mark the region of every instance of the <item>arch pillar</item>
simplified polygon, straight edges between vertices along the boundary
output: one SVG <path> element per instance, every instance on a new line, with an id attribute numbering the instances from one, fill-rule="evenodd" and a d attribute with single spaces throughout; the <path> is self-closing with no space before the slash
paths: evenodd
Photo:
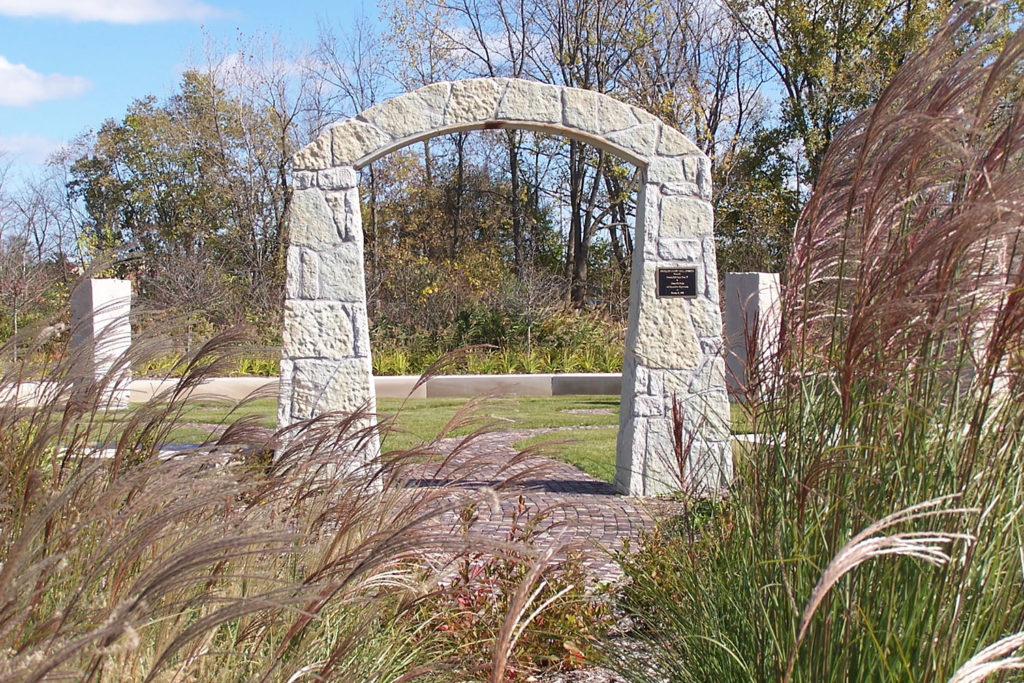
<path id="1" fill-rule="evenodd" d="M 338 166 L 315 171 L 295 171 L 293 178 L 294 188 L 290 209 L 287 266 L 278 423 L 283 426 L 330 411 L 353 412 L 362 408 L 375 411 L 375 401 L 366 304 L 362 226 L 357 171 L 350 166 Z M 374 433 L 365 443 L 366 452 L 355 456 L 368 457 L 379 449 L 379 437 Z"/>
<path id="2" fill-rule="evenodd" d="M 362 236 L 357 170 L 388 152 L 440 134 L 473 129 L 521 128 L 570 137 L 598 146 L 636 165 L 640 171 L 628 327 L 625 347 L 615 484 L 620 491 L 633 495 L 653 495 L 686 488 L 708 494 L 726 485 L 731 477 L 728 398 L 725 390 L 721 319 L 713 235 L 710 162 L 687 138 L 648 113 L 598 93 L 511 79 L 477 79 L 433 84 L 385 102 L 331 128 L 296 155 L 290 221 L 279 416 L 281 426 L 331 410 L 350 411 L 375 405 L 366 310 Z M 677 276 L 685 269 L 689 284 L 683 290 L 659 285 L 659 274 Z M 358 457 L 372 457 L 380 446 L 373 438 Z"/>

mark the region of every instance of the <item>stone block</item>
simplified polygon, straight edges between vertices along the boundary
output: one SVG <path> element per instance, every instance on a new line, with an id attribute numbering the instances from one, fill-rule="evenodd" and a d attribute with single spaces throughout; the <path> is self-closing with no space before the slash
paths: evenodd
<path id="1" fill-rule="evenodd" d="M 350 166 L 339 166 L 322 170 L 317 175 L 317 183 L 320 188 L 324 190 L 343 190 L 358 187 L 358 173 Z"/>
<path id="2" fill-rule="evenodd" d="M 318 173 L 315 171 L 301 171 L 297 170 L 292 172 L 292 190 L 302 190 L 311 188 L 317 186 L 317 177 Z"/>
<path id="3" fill-rule="evenodd" d="M 675 451 L 676 446 L 671 415 L 650 420 L 648 431 L 647 460 L 645 470 L 644 495 L 648 496 L 665 494 L 680 490 L 686 480 L 685 465 L 679 462 Z M 684 450 L 686 446 L 686 434 L 681 434 Z"/>
<path id="4" fill-rule="evenodd" d="M 601 95 L 595 92 L 571 88 L 565 88 L 562 95 L 563 99 L 563 125 L 574 128 L 597 135 L 601 127 L 599 116 L 599 110 Z"/>
<path id="5" fill-rule="evenodd" d="M 339 192 L 330 192 L 325 194 L 325 198 L 330 209 L 340 238 L 346 242 L 357 242 L 361 248 L 362 242 L 361 211 L 358 189 L 354 188 Z"/>
<path id="6" fill-rule="evenodd" d="M 647 451 L 647 433 L 648 420 L 644 418 L 634 418 L 629 404 L 632 400 L 631 396 L 628 401 L 624 400 L 620 412 L 620 426 L 617 437 L 616 460 L 616 469 L 614 483 L 616 490 L 626 495 L 643 496 L 644 455 Z"/>
<path id="7" fill-rule="evenodd" d="M 296 299 L 316 299 L 319 295 L 319 254 L 313 250 L 293 245 L 288 248 L 287 255 L 286 286 L 286 297 Z"/>
<path id="8" fill-rule="evenodd" d="M 352 324 L 353 344 L 353 356 L 369 358 L 371 354 L 369 338 L 369 326 L 365 303 L 361 302 L 357 302 L 349 306 L 349 312 Z"/>
<path id="9" fill-rule="evenodd" d="M 311 359 L 297 358 L 293 361 L 292 394 L 293 400 L 292 419 L 304 419 L 330 411 L 352 412 L 366 406 L 372 411 L 375 407 L 371 378 L 371 371 L 368 358 L 337 360 Z"/>
<path id="10" fill-rule="evenodd" d="M 312 300 L 286 300 L 283 334 L 283 347 L 289 349 L 289 354 L 294 358 L 319 358 L 333 360 L 338 360 L 353 357 L 353 331 L 349 313 L 345 305 L 336 301 Z"/>
<path id="11" fill-rule="evenodd" d="M 683 180 L 673 182 L 667 182 L 662 185 L 661 191 L 664 196 L 681 196 L 692 197 L 710 200 L 710 197 L 703 196 L 700 187 L 695 183 Z"/>
<path id="12" fill-rule="evenodd" d="M 497 110 L 497 119 L 557 124 L 562 123 L 562 89 L 556 86 L 518 79 L 510 79 Z"/>
<path id="13" fill-rule="evenodd" d="M 706 235 L 713 234 L 713 211 L 711 205 L 707 202 L 697 198 L 681 196 L 666 196 L 662 198 L 661 206 L 660 239 L 700 238 Z"/>
<path id="14" fill-rule="evenodd" d="M 661 204 L 662 196 L 660 188 L 656 183 L 645 183 L 641 184 L 637 194 L 637 204 L 634 233 L 634 251 L 633 264 L 635 273 L 641 272 L 637 266 L 648 260 L 659 260 L 657 248 L 660 231 Z"/>
<path id="15" fill-rule="evenodd" d="M 279 395 L 277 415 L 277 423 L 279 427 L 283 427 L 292 424 L 294 420 L 292 413 L 293 409 L 293 385 L 294 363 L 290 358 L 282 357 L 279 367 L 280 369 L 280 380 L 278 388 Z"/>
<path id="16" fill-rule="evenodd" d="M 327 130 L 315 140 L 307 145 L 293 156 L 292 161 L 294 169 L 298 171 L 316 171 L 330 167 L 332 163 L 332 135 L 331 130 Z"/>
<path id="17" fill-rule="evenodd" d="M 358 118 L 370 124 L 393 139 L 413 138 L 443 126 L 445 98 L 439 98 L 435 88 L 424 93 L 427 97 L 422 97 L 419 90 L 399 96 L 377 105 L 361 113 Z M 430 106 L 439 103 L 441 107 Z M 446 88 L 448 84 L 441 84 Z"/>
<path id="18" fill-rule="evenodd" d="M 565 87 L 563 91 L 563 121 L 566 126 L 599 136 L 615 131 L 619 131 L 637 126 L 636 120 L 631 107 L 606 95 L 593 91 Z"/>
<path id="19" fill-rule="evenodd" d="M 663 238 L 657 241 L 657 254 L 659 258 L 672 261 L 679 261 L 688 264 L 703 263 L 703 245 L 701 240 L 693 239 Z"/>
<path id="20" fill-rule="evenodd" d="M 365 302 L 365 291 L 362 250 L 350 242 L 320 253 L 319 270 L 320 274 L 319 293 L 320 298 L 344 302 L 361 303 Z"/>
<path id="21" fill-rule="evenodd" d="M 634 368 L 630 378 L 634 383 L 637 395 L 649 393 L 647 390 L 650 380 L 650 370 L 644 365 L 636 363 L 634 358 L 634 362 L 630 363 Z M 624 368 L 627 366 L 624 363 Z"/>
<path id="22" fill-rule="evenodd" d="M 497 109 L 507 84 L 507 79 L 472 79 L 474 80 L 456 81 L 452 83 L 451 94 L 444 117 L 444 125 L 449 126 L 455 126 L 492 120 L 497 118 Z"/>
<path id="23" fill-rule="evenodd" d="M 333 136 L 333 154 L 334 164 L 340 166 L 350 165 L 354 166 L 368 156 L 393 143 L 394 139 L 370 124 L 356 119 L 350 119 L 331 129 Z"/>
<path id="24" fill-rule="evenodd" d="M 639 107 L 634 106 L 630 106 L 630 109 L 636 119 L 637 123 L 643 124 L 652 123 L 650 124 L 664 125 L 661 119 L 647 111 Z"/>
<path id="25" fill-rule="evenodd" d="M 779 275 L 775 273 L 726 273 L 725 291 L 726 382 L 730 392 L 740 397 L 747 390 L 753 373 L 764 374 L 767 370 L 765 360 L 777 351 L 781 322 L 781 289 Z"/>
<path id="26" fill-rule="evenodd" d="M 710 199 L 712 192 L 712 182 L 710 160 L 702 154 L 683 157 L 683 167 L 686 180 L 696 185 L 698 189 L 699 196 L 705 199 Z"/>
<path id="27" fill-rule="evenodd" d="M 722 338 L 719 334 L 718 336 L 706 337 L 700 338 L 700 342 L 702 351 L 706 356 L 722 356 L 724 352 L 724 347 Z"/>
<path id="28" fill-rule="evenodd" d="M 690 314 L 693 327 L 698 338 L 703 338 L 722 335 L 722 320 L 720 308 L 716 302 L 710 300 L 706 297 L 698 297 L 690 301 Z"/>
<path id="29" fill-rule="evenodd" d="M 648 182 L 657 184 L 672 183 L 677 183 L 685 179 L 682 160 L 675 158 L 670 158 L 654 156 L 650 160 L 647 170 L 647 176 Z"/>
<path id="30" fill-rule="evenodd" d="M 680 370 L 694 370 L 700 361 L 701 355 L 697 338 L 690 316 L 691 302 L 684 299 L 653 299 L 654 285 L 652 274 L 651 279 L 651 299 L 642 300 L 637 326 L 635 355 L 647 366 L 653 368 Z"/>
<path id="31" fill-rule="evenodd" d="M 103 383 L 106 393 L 101 400 L 113 407 L 126 407 L 130 393 L 129 384 L 131 377 L 130 367 L 126 359 L 131 346 L 131 331 L 130 318 L 132 285 L 131 281 L 116 279 L 87 279 L 79 282 L 72 291 L 70 296 L 71 328 L 70 352 L 76 356 L 75 368 L 76 381 L 91 383 L 97 381 Z"/>
<path id="32" fill-rule="evenodd" d="M 702 240 L 702 251 L 703 271 L 704 275 L 703 282 L 704 287 L 703 294 L 706 299 L 714 301 L 717 309 L 721 311 L 719 283 L 714 235 L 706 235 Z"/>
<path id="33" fill-rule="evenodd" d="M 334 218 L 334 214 L 327 202 L 323 193 L 318 189 L 313 188 L 293 192 L 289 208 L 289 238 L 290 244 L 318 250 L 329 248 L 341 243 L 345 235 L 338 228 Z"/>
<path id="34" fill-rule="evenodd" d="M 609 133 L 604 136 L 608 141 L 641 159 L 653 157 L 659 131 L 659 126 L 652 124 L 642 124 L 620 131 Z"/>
<path id="35" fill-rule="evenodd" d="M 698 154 L 702 154 L 701 150 L 686 136 L 670 126 L 663 125 L 657 148 L 657 154 L 660 156 L 674 156 Z"/>
<path id="36" fill-rule="evenodd" d="M 664 407 L 665 400 L 663 396 L 648 396 L 637 396 L 634 401 L 633 408 L 633 415 L 639 417 L 649 417 L 662 416 L 665 414 Z"/>
<path id="37" fill-rule="evenodd" d="M 447 108 L 447 105 L 451 94 L 452 84 L 450 81 L 445 81 L 426 85 L 420 88 L 415 91 L 416 96 L 429 108 L 433 111 L 443 114 Z"/>
<path id="38" fill-rule="evenodd" d="M 648 395 L 662 397 L 666 395 L 666 372 L 662 370 L 649 370 L 648 374 L 647 391 Z"/>

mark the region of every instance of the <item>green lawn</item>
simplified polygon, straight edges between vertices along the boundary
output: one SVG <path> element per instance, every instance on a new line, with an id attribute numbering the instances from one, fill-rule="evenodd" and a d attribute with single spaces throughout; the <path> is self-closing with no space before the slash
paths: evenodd
<path id="1" fill-rule="evenodd" d="M 385 435 L 384 448 L 407 448 L 436 437 L 464 406 L 458 420 L 469 424 L 453 429 L 451 435 L 463 435 L 487 424 L 498 430 L 527 429 L 551 427 L 595 426 L 618 426 L 618 398 L 602 396 L 558 396 L 554 397 L 527 397 L 492 399 L 475 404 L 469 403 L 464 399 L 378 399 L 378 413 L 395 417 L 395 429 Z M 603 411 L 594 414 L 570 412 L 581 411 Z"/>
<path id="2" fill-rule="evenodd" d="M 393 427 L 384 433 L 384 449 L 407 449 L 438 436 L 452 420 L 450 435 L 463 435 L 485 425 L 498 430 L 527 429 L 550 427 L 595 427 L 591 429 L 538 436 L 522 440 L 515 447 L 522 448 L 543 444 L 543 452 L 550 457 L 568 462 L 597 478 L 610 482 L 613 478 L 619 405 L 619 398 L 614 396 L 505 397 L 472 403 L 464 399 L 377 399 L 378 411 L 382 416 L 394 417 Z M 273 428 L 276 422 L 276 399 L 264 398 L 247 403 L 231 412 L 225 402 L 199 401 L 189 404 L 180 421 L 202 424 L 221 424 L 246 416 L 255 416 L 257 424 Z M 172 431 L 170 440 L 177 442 L 204 441 L 212 432 L 197 426 L 184 426 Z M 750 432 L 749 422 L 739 404 L 731 404 L 733 432 L 739 434 Z"/>
<path id="3" fill-rule="evenodd" d="M 276 425 L 277 398 L 260 398 L 245 403 L 231 411 L 233 403 L 224 401 L 202 400 L 194 402 L 189 402 L 181 417 L 181 421 L 201 423 L 212 423 L 231 422 L 246 416 L 256 416 L 258 424 L 273 429 Z"/>
<path id="4" fill-rule="evenodd" d="M 614 426 L 560 434 L 549 434 L 536 436 L 516 443 L 515 447 L 519 449 L 536 446 L 543 455 L 569 463 L 598 479 L 612 483 L 614 478 L 615 466 L 616 443 L 618 428 Z"/>

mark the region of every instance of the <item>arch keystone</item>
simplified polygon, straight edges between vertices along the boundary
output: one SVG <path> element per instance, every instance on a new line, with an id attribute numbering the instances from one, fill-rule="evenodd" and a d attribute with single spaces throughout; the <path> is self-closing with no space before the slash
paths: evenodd
<path id="1" fill-rule="evenodd" d="M 556 86 L 519 80 L 510 80 L 497 111 L 497 118 L 506 120 L 531 121 L 537 123 L 562 124 L 562 90 Z"/>
<path id="2" fill-rule="evenodd" d="M 452 83 L 451 93 L 444 119 L 445 126 L 455 126 L 483 122 L 498 118 L 497 113 L 498 105 L 504 93 L 507 83 L 506 79 L 475 79 L 464 81 L 457 81 Z"/>

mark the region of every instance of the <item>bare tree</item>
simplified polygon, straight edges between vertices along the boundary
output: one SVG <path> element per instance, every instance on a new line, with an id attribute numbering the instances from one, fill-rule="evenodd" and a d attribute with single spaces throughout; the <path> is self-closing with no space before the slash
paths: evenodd
<path id="1" fill-rule="evenodd" d="M 6 331 L 17 339 L 25 315 L 37 314 L 41 305 L 52 293 L 53 285 L 59 280 L 69 278 L 63 255 L 67 248 L 63 241 L 60 201 L 56 201 L 48 178 L 42 177 L 23 182 L 17 190 L 12 190 L 7 180 L 10 166 L 0 158 L 0 301 L 3 307 Z M 13 356 L 17 361 L 18 348 L 16 343 L 11 345 Z"/>
<path id="2" fill-rule="evenodd" d="M 391 94 L 391 82 L 388 76 L 389 57 L 383 40 L 366 16 L 359 16 L 350 29 L 338 32 L 329 24 L 320 22 L 317 46 L 310 64 L 313 78 L 318 84 L 315 97 L 317 118 L 322 126 L 341 118 L 352 116 L 375 105 L 387 94 Z M 369 218 L 368 243 L 370 255 L 370 281 L 371 289 L 377 285 L 380 271 L 380 233 L 378 225 L 378 186 L 375 168 L 371 162 L 363 171 L 369 192 Z"/>

